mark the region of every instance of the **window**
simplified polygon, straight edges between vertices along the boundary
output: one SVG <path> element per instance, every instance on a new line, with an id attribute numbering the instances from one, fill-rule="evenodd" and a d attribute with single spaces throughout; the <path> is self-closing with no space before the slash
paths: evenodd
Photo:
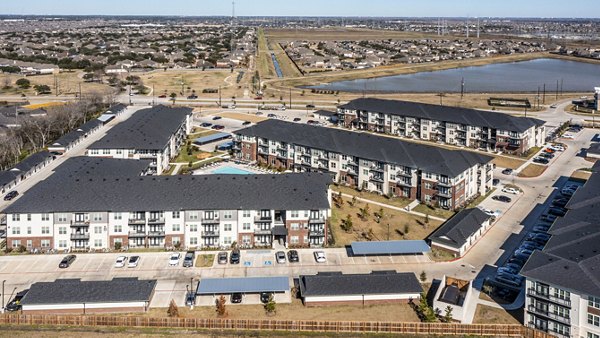
<path id="1" fill-rule="evenodd" d="M 224 211 L 223 214 L 223 218 L 226 219 L 232 219 L 232 211 Z"/>
<path id="2" fill-rule="evenodd" d="M 94 247 L 102 247 L 102 239 L 95 239 L 94 242 Z"/>
<path id="3" fill-rule="evenodd" d="M 588 299 L 588 306 L 598 309 L 600 309 L 600 298 L 595 297 L 591 296 L 589 296 Z"/>
<path id="4" fill-rule="evenodd" d="M 117 149 L 116 152 L 116 154 L 122 154 L 122 150 L 121 149 Z"/>
<path id="5" fill-rule="evenodd" d="M 294 218 L 298 218 L 299 216 L 299 211 L 295 210 L 296 211 L 291 211 L 291 217 Z"/>
<path id="6" fill-rule="evenodd" d="M 102 227 L 100 226 L 95 226 L 94 229 L 94 233 L 97 234 L 101 234 L 102 232 Z"/>
<path id="7" fill-rule="evenodd" d="M 588 332 L 587 334 L 587 338 L 600 338 L 600 335 L 594 333 Z"/>
<path id="8" fill-rule="evenodd" d="M 172 227 L 173 231 L 179 232 L 180 230 L 180 225 L 178 224 L 173 224 Z"/>
<path id="9" fill-rule="evenodd" d="M 428 189 L 432 189 L 432 184 L 428 182 L 426 183 L 425 184 L 425 188 Z"/>
<path id="10" fill-rule="evenodd" d="M 347 155 L 342 155 L 341 158 L 342 156 L 342 160 L 347 160 Z"/>
<path id="11" fill-rule="evenodd" d="M 198 226 L 196 224 L 192 224 L 191 226 L 190 224 L 190 232 L 197 232 L 198 230 Z"/>
<path id="12" fill-rule="evenodd" d="M 232 224 L 224 224 L 224 231 L 232 231 Z"/>
<path id="13" fill-rule="evenodd" d="M 59 234 L 61 235 L 65 235 L 67 233 L 66 231 L 66 227 L 59 227 L 58 230 L 59 230 Z"/>
<path id="14" fill-rule="evenodd" d="M 17 248 L 17 247 L 21 246 L 21 241 L 19 240 L 12 240 L 12 246 L 13 248 Z"/>
<path id="15" fill-rule="evenodd" d="M 32 232 L 31 227 L 27 227 L 27 233 L 29 236 Z"/>
<path id="16" fill-rule="evenodd" d="M 337 164 L 335 162 L 331 162 L 331 164 L 330 162 L 331 168 L 335 169 L 337 166 Z"/>
<path id="17" fill-rule="evenodd" d="M 293 244 L 298 244 L 299 242 L 299 236 L 290 236 L 290 243 Z"/>
<path id="18" fill-rule="evenodd" d="M 58 243 L 59 248 L 66 248 L 67 246 L 67 241 L 65 240 L 59 240 Z"/>
<path id="19" fill-rule="evenodd" d="M 172 218 L 175 219 L 179 219 L 180 217 L 180 212 L 178 211 L 173 211 L 172 214 Z"/>
<path id="20" fill-rule="evenodd" d="M 115 225 L 114 228 L 114 232 L 117 233 L 121 233 L 123 231 L 122 226 L 123 225 Z"/>
<path id="21" fill-rule="evenodd" d="M 243 217 L 249 217 L 251 216 L 251 212 L 248 210 L 244 210 L 242 214 Z"/>
<path id="22" fill-rule="evenodd" d="M 196 211 L 190 211 L 189 214 L 189 219 L 192 220 L 197 220 L 198 218 L 198 212 Z"/>
<path id="23" fill-rule="evenodd" d="M 20 233 L 20 227 L 13 227 L 12 230 L 12 234 L 15 235 L 19 235 Z"/>
<path id="24" fill-rule="evenodd" d="M 99 213 L 93 213 L 92 216 L 93 221 L 101 221 L 102 219 L 102 215 Z"/>
<path id="25" fill-rule="evenodd" d="M 368 175 L 369 174 L 369 170 L 367 169 L 363 169 L 363 173 L 364 175 Z"/>
<path id="26" fill-rule="evenodd" d="M 48 213 L 43 213 L 41 217 L 41 220 L 44 221 L 49 221 L 49 217 L 50 218 Z"/>
<path id="27" fill-rule="evenodd" d="M 190 240 L 190 245 L 197 245 L 198 243 L 198 238 L 196 237 L 191 237 Z"/>
<path id="28" fill-rule="evenodd" d="M 122 214 L 119 212 L 115 213 L 114 214 L 114 220 L 122 220 Z"/>
<path id="29" fill-rule="evenodd" d="M 20 221 L 20 214 L 13 214 L 12 217 L 12 221 Z"/>
<path id="30" fill-rule="evenodd" d="M 230 237 L 224 237 L 224 244 L 227 245 L 231 245 L 232 241 L 232 238 Z"/>
<path id="31" fill-rule="evenodd" d="M 588 314 L 588 324 L 594 325 L 595 326 L 600 327 L 600 316 L 597 316 L 592 314 Z"/>
<path id="32" fill-rule="evenodd" d="M 395 181 L 396 180 L 396 176 L 393 174 L 390 175 L 390 180 Z"/>
<path id="33" fill-rule="evenodd" d="M 41 246 L 42 248 L 46 248 L 50 247 L 50 240 L 46 239 L 42 240 L 41 241 Z"/>
<path id="34" fill-rule="evenodd" d="M 300 224 L 298 223 L 291 223 L 290 228 L 291 226 L 291 230 L 299 230 L 300 226 Z"/>
<path id="35" fill-rule="evenodd" d="M 27 214 L 27 221 L 31 221 L 32 217 L 31 214 Z"/>
<path id="36" fill-rule="evenodd" d="M 173 237 L 172 240 L 173 245 L 176 245 L 181 243 L 180 237 Z"/>
<path id="37" fill-rule="evenodd" d="M 108 149 L 103 149 L 103 154 L 106 155 L 110 154 L 110 150 Z"/>
<path id="38" fill-rule="evenodd" d="M 67 215 L 65 214 L 58 214 L 58 222 L 66 222 L 67 220 Z"/>
<path id="39" fill-rule="evenodd" d="M 243 223 L 243 230 L 250 230 L 251 228 L 251 223 Z"/>
<path id="40" fill-rule="evenodd" d="M 50 228 L 46 226 L 42 227 L 41 228 L 41 233 L 44 234 L 49 234 L 50 232 Z"/>

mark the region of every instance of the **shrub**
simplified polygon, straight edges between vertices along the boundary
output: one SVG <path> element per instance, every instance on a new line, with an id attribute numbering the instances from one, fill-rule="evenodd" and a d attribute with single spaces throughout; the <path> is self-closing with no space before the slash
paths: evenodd
<path id="1" fill-rule="evenodd" d="M 167 313 L 169 317 L 179 317 L 178 307 L 177 306 L 173 299 L 172 299 L 170 303 L 168 308 Z"/>

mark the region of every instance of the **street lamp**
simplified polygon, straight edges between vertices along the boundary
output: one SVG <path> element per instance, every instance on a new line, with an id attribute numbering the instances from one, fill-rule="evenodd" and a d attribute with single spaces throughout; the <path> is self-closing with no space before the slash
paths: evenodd
<path id="1" fill-rule="evenodd" d="M 6 280 L 3 280 L 2 285 L 2 312 L 4 312 L 5 308 L 5 284 Z"/>

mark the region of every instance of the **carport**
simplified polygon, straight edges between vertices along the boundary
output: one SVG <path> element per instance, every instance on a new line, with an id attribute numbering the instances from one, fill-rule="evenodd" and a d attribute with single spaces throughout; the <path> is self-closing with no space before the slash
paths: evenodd
<path id="1" fill-rule="evenodd" d="M 216 298 L 222 295 L 229 296 L 234 293 L 242 293 L 244 297 L 241 304 L 260 304 L 259 296 L 261 292 L 270 292 L 274 293 L 276 303 L 291 303 L 290 284 L 289 277 L 285 276 L 278 276 L 276 277 L 248 277 L 226 278 L 203 278 L 199 281 L 196 293 L 197 297 L 196 301 L 196 305 L 205 306 L 214 306 Z M 226 297 L 228 304 L 230 297 Z"/>
<path id="2" fill-rule="evenodd" d="M 352 242 L 351 247 L 352 255 L 357 256 L 367 256 L 390 255 L 410 255 L 423 254 L 430 251 L 430 248 L 424 240 L 401 240 L 397 241 L 383 241 L 361 242 Z"/>
<path id="3" fill-rule="evenodd" d="M 231 138 L 231 134 L 227 133 L 218 132 L 218 133 L 213 134 L 195 139 L 193 143 L 197 145 L 203 145 L 222 140 L 226 139 Z"/>

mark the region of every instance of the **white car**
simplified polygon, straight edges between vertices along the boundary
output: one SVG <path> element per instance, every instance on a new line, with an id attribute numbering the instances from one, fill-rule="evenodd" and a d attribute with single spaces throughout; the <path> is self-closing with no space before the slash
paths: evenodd
<path id="1" fill-rule="evenodd" d="M 502 189 L 502 192 L 513 194 L 519 194 L 519 190 L 509 187 L 506 187 Z"/>
<path id="2" fill-rule="evenodd" d="M 561 151 L 561 152 L 565 150 L 565 148 L 561 146 L 555 145 L 551 145 L 553 146 L 549 146 L 548 148 L 555 151 Z"/>
<path id="3" fill-rule="evenodd" d="M 574 139 L 574 135 L 573 135 L 569 133 L 566 133 L 562 135 L 562 138 L 569 139 Z"/>
<path id="4" fill-rule="evenodd" d="M 133 268 L 137 267 L 140 260 L 140 256 L 131 256 L 129 259 L 128 264 L 128 268 Z"/>
<path id="5" fill-rule="evenodd" d="M 317 263 L 324 263 L 326 262 L 326 258 L 325 253 L 324 251 L 315 251 L 314 254 L 315 259 Z"/>
<path id="6" fill-rule="evenodd" d="M 120 256 L 118 257 L 117 258 L 114 267 L 116 268 L 120 268 L 124 267 L 127 262 L 127 257 L 125 256 Z"/>
<path id="7" fill-rule="evenodd" d="M 482 211 L 487 215 L 491 217 L 497 217 L 499 216 L 499 212 L 495 212 L 495 211 L 489 209 L 481 208 L 481 212 Z"/>
<path id="8" fill-rule="evenodd" d="M 177 266 L 179 263 L 181 256 L 181 254 L 179 253 L 172 253 L 169 259 L 169 265 L 172 266 Z"/>

